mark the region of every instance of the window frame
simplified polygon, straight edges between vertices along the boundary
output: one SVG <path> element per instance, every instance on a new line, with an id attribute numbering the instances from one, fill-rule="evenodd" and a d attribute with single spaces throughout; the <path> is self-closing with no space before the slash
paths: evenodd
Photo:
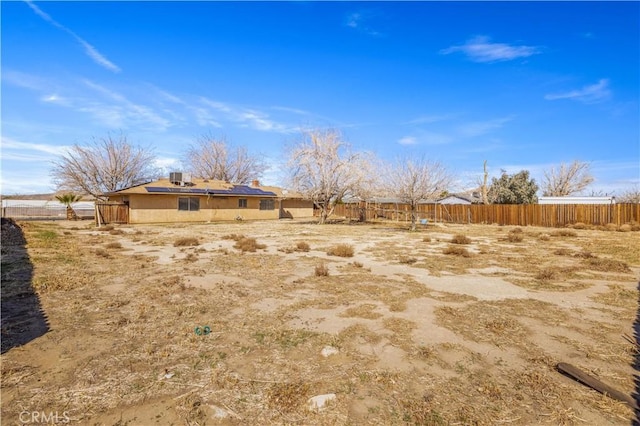
<path id="1" fill-rule="evenodd" d="M 192 212 L 200 210 L 200 201 L 199 197 L 177 197 L 178 206 L 177 207 L 180 212 L 184 211 L 185 212 Z M 186 209 L 181 207 L 183 206 L 184 200 L 186 200 Z"/>
<path id="2" fill-rule="evenodd" d="M 238 198 L 238 208 L 248 208 L 248 199 L 246 198 Z"/>
<path id="3" fill-rule="evenodd" d="M 260 199 L 259 210 L 266 211 L 275 210 L 275 200 L 272 198 L 262 198 L 264 199 Z"/>

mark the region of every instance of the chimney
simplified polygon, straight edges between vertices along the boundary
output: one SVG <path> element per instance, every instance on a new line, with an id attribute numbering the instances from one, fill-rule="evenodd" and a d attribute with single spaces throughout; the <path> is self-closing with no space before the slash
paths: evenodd
<path id="1" fill-rule="evenodd" d="M 251 186 L 255 187 L 259 187 L 260 185 L 260 181 L 258 180 L 253 180 Z"/>

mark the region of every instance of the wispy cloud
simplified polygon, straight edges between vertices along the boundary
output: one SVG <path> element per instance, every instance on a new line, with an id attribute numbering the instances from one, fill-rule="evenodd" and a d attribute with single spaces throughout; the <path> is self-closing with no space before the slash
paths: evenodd
<path id="1" fill-rule="evenodd" d="M 506 123 L 512 120 L 512 117 L 502 117 L 504 118 L 493 119 L 484 121 L 480 121 L 472 122 L 460 125 L 457 129 L 457 133 L 462 137 L 469 138 L 481 136 L 499 128 L 503 127 Z"/>
<path id="2" fill-rule="evenodd" d="M 41 101 L 48 103 L 59 104 L 57 105 L 68 106 L 66 107 L 71 106 L 71 101 L 67 98 L 63 96 L 61 96 L 55 93 L 50 93 L 52 94 L 46 95 L 41 97 Z"/>
<path id="3" fill-rule="evenodd" d="M 380 36 L 383 34 L 378 31 L 370 27 L 368 23 L 373 15 L 372 13 L 360 11 L 361 12 L 354 12 L 347 15 L 345 21 L 345 26 L 371 36 Z"/>
<path id="4" fill-rule="evenodd" d="M 411 136 L 405 136 L 398 140 L 398 143 L 401 145 L 413 145 L 417 144 L 417 140 L 415 137 Z"/>
<path id="5" fill-rule="evenodd" d="M 553 94 L 548 94 L 543 97 L 547 100 L 554 100 L 567 99 L 574 100 L 589 104 L 605 101 L 611 97 L 611 92 L 609 88 L 609 79 L 600 79 L 597 83 L 585 86 L 580 89 L 571 91 Z"/>
<path id="6" fill-rule="evenodd" d="M 42 18 L 57 28 L 69 34 L 84 48 L 86 54 L 97 64 L 113 72 L 119 72 L 122 70 L 117 65 L 110 61 L 93 46 L 70 29 L 59 23 L 29 0 L 24 0 L 33 11 Z"/>
<path id="7" fill-rule="evenodd" d="M 162 116 L 149 107 L 132 102 L 119 93 L 104 87 L 89 80 L 84 80 L 84 84 L 88 87 L 101 94 L 106 98 L 114 103 L 108 104 L 95 102 L 83 108 L 86 111 L 93 113 L 96 117 L 112 124 L 116 121 L 124 122 L 131 121 L 141 124 L 148 124 L 159 130 L 165 130 L 172 125 L 171 121 Z"/>
<path id="8" fill-rule="evenodd" d="M 449 47 L 440 51 L 441 54 L 450 54 L 460 52 L 464 54 L 471 60 L 475 62 L 485 63 L 514 60 L 520 58 L 525 58 L 540 53 L 540 49 L 534 46 L 518 45 L 511 45 L 503 43 L 497 43 L 491 42 L 490 38 L 486 36 L 477 36 L 468 40 L 464 44 Z"/>
<path id="9" fill-rule="evenodd" d="M 423 115 L 416 118 L 410 120 L 402 124 L 410 125 L 428 124 L 445 121 L 449 120 L 455 117 L 454 115 L 448 115 Z"/>
<path id="10" fill-rule="evenodd" d="M 286 134 L 294 133 L 299 130 L 299 126 L 295 126 L 282 123 L 273 119 L 266 112 L 258 110 L 254 108 L 248 108 L 212 100 L 201 96 L 201 101 L 204 105 L 209 107 L 218 112 L 222 117 L 235 123 L 240 127 L 245 127 L 260 131 L 281 133 Z M 221 121 L 219 117 L 216 117 L 205 109 L 200 111 L 200 114 L 207 114 L 212 120 L 214 116 L 219 121 Z"/>
<path id="11" fill-rule="evenodd" d="M 454 138 L 447 134 L 429 131 L 420 130 L 413 135 L 401 137 L 397 142 L 398 144 L 407 146 L 414 145 L 444 145 L 453 142 Z"/>
<path id="12" fill-rule="evenodd" d="M 434 131 L 432 126 L 424 126 L 430 127 L 429 131 L 423 128 L 417 128 L 413 133 L 398 140 L 397 142 L 402 145 L 412 145 L 416 144 L 431 145 L 442 145 L 486 135 L 503 127 L 507 123 L 514 119 L 512 116 L 498 118 L 480 121 L 472 121 L 454 125 L 449 125 L 445 130 Z M 428 124 L 449 120 L 453 116 L 424 116 L 406 123 L 415 125 Z"/>
<path id="13" fill-rule="evenodd" d="M 2 73 L 1 77 L 3 81 L 14 86 L 28 89 L 38 91 L 44 90 L 50 85 L 45 79 L 38 76 L 33 75 L 18 71 L 8 70 L 5 68 Z"/>
<path id="14" fill-rule="evenodd" d="M 4 158 L 6 153 L 5 150 L 34 151 L 40 153 L 48 154 L 48 158 L 52 155 L 58 155 L 62 153 L 70 147 L 66 146 L 56 146 L 44 144 L 25 142 L 18 141 L 14 139 L 10 138 L 6 136 L 2 136 L 2 140 L 3 158 Z"/>

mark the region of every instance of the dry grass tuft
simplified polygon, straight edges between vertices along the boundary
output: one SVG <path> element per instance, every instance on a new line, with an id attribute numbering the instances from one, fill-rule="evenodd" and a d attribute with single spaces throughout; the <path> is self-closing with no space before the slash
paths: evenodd
<path id="1" fill-rule="evenodd" d="M 559 275 L 557 270 L 550 268 L 545 268 L 547 269 L 540 270 L 535 276 L 536 279 L 542 281 L 551 281 L 558 278 Z"/>
<path id="2" fill-rule="evenodd" d="M 518 242 L 522 242 L 524 238 L 523 234 L 521 233 L 510 232 L 507 237 L 507 241 L 514 243 Z M 519 229 L 521 228 L 517 228 L 515 229 Z"/>
<path id="3" fill-rule="evenodd" d="M 104 225 L 106 226 L 99 227 L 98 230 L 103 231 L 110 231 L 114 230 L 114 226 L 112 225 Z"/>
<path id="4" fill-rule="evenodd" d="M 413 264 L 417 262 L 417 259 L 414 257 L 407 256 L 401 255 L 398 260 L 400 264 Z"/>
<path id="5" fill-rule="evenodd" d="M 122 244 L 119 242 L 112 242 L 105 244 L 105 248 L 110 249 L 118 249 L 122 248 Z"/>
<path id="6" fill-rule="evenodd" d="M 563 256 L 572 256 L 574 252 L 572 250 L 565 248 L 559 248 L 554 251 L 555 256 L 556 255 Z"/>
<path id="7" fill-rule="evenodd" d="M 423 425 L 436 426 L 450 424 L 439 412 L 435 410 L 431 402 L 431 397 L 425 394 L 422 398 L 412 397 L 399 401 L 402 412 L 402 418 L 405 423 L 419 425 Z"/>
<path id="8" fill-rule="evenodd" d="M 364 265 L 361 262 L 355 261 L 352 263 L 354 267 L 359 268 L 363 268 Z"/>
<path id="9" fill-rule="evenodd" d="M 178 288 L 179 289 L 184 291 L 186 288 L 183 277 L 177 275 L 173 275 L 168 277 L 162 281 L 162 284 L 166 287 L 170 289 Z"/>
<path id="10" fill-rule="evenodd" d="M 573 254 L 574 257 L 586 259 L 596 258 L 597 256 L 588 251 L 580 251 L 582 252 L 577 252 Z"/>
<path id="11" fill-rule="evenodd" d="M 629 224 L 623 224 L 618 228 L 618 232 L 629 232 L 633 230 L 632 226 Z"/>
<path id="12" fill-rule="evenodd" d="M 198 256 L 194 253 L 188 253 L 183 260 L 187 262 L 194 262 L 198 260 Z"/>
<path id="13" fill-rule="evenodd" d="M 100 257 L 109 258 L 112 256 L 105 250 L 101 248 L 98 248 L 95 250 L 95 254 Z"/>
<path id="14" fill-rule="evenodd" d="M 55 291 L 69 291 L 92 283 L 95 279 L 88 272 L 76 266 L 72 266 L 61 270 L 47 270 L 35 274 L 33 281 L 33 286 L 36 291 L 44 293 Z"/>
<path id="15" fill-rule="evenodd" d="M 296 251 L 304 252 L 308 252 L 310 251 L 310 247 L 309 244 L 303 241 L 301 241 L 296 244 Z"/>
<path id="16" fill-rule="evenodd" d="M 617 231 L 618 227 L 616 224 L 612 223 L 609 223 L 605 225 L 604 228 L 601 228 L 602 230 L 612 232 Z"/>
<path id="17" fill-rule="evenodd" d="M 123 230 L 119 229 L 113 229 L 109 231 L 110 236 L 111 235 L 122 235 L 126 233 Z"/>
<path id="18" fill-rule="evenodd" d="M 329 276 L 329 270 L 326 264 L 324 263 L 320 263 L 322 264 L 316 265 L 315 270 L 315 276 Z"/>
<path id="19" fill-rule="evenodd" d="M 593 258 L 587 258 L 585 264 L 589 269 L 602 272 L 631 272 L 629 265 L 625 262 L 613 259 L 591 257 Z"/>
<path id="20" fill-rule="evenodd" d="M 610 290 L 605 293 L 600 293 L 592 297 L 593 300 L 608 306 L 614 306 L 636 311 L 637 306 L 638 296 L 638 291 L 634 288 L 625 288 L 624 286 L 617 284 L 608 285 Z"/>
<path id="21" fill-rule="evenodd" d="M 200 244 L 199 240 L 197 238 L 193 237 L 184 237 L 176 240 L 173 244 L 174 247 L 192 246 L 196 246 Z"/>
<path id="22" fill-rule="evenodd" d="M 421 345 L 417 347 L 412 351 L 412 356 L 421 359 L 426 360 L 433 359 L 437 357 L 437 350 L 432 346 L 427 346 Z"/>
<path id="23" fill-rule="evenodd" d="M 462 245 L 471 243 L 471 239 L 465 235 L 461 234 L 457 234 L 452 237 L 452 238 L 450 242 L 453 244 L 460 244 Z"/>
<path id="24" fill-rule="evenodd" d="M 549 241 L 550 239 L 550 235 L 546 233 L 543 233 L 538 236 L 538 237 L 539 240 L 544 241 Z"/>
<path id="25" fill-rule="evenodd" d="M 348 244 L 338 244 L 338 245 L 331 247 L 327 252 L 328 255 L 330 255 L 342 257 L 352 257 L 354 254 L 354 247 Z"/>
<path id="26" fill-rule="evenodd" d="M 226 240 L 231 240 L 238 241 L 241 239 L 245 238 L 245 236 L 241 234 L 229 234 L 222 236 L 221 239 Z"/>
<path id="27" fill-rule="evenodd" d="M 288 383 L 275 383 L 267 390 L 267 399 L 269 407 L 284 413 L 288 413 L 300 408 L 309 396 L 310 386 L 307 382 L 298 381 L 300 382 Z"/>
<path id="28" fill-rule="evenodd" d="M 430 242 L 432 241 L 431 237 L 427 236 L 423 237 L 422 241 L 425 242 Z"/>
<path id="29" fill-rule="evenodd" d="M 247 237 L 243 237 L 234 244 L 234 248 L 241 250 L 243 252 L 255 252 L 259 249 L 265 249 L 267 245 L 257 243 L 256 238 Z"/>
<path id="30" fill-rule="evenodd" d="M 383 316 L 380 312 L 375 312 L 378 306 L 371 304 L 362 304 L 357 306 L 348 308 L 338 316 L 343 317 L 356 317 L 375 320 Z"/>
<path id="31" fill-rule="evenodd" d="M 570 229 L 558 229 L 560 230 L 556 230 L 551 233 L 551 236 L 560 237 L 576 237 L 578 234 L 574 230 Z"/>
<path id="32" fill-rule="evenodd" d="M 579 222 L 577 222 L 572 225 L 571 224 L 571 228 L 581 230 L 588 229 L 588 227 L 585 223 Z"/>
<path id="33" fill-rule="evenodd" d="M 523 232 L 522 228 L 518 227 L 517 227 L 510 230 L 509 233 L 514 234 L 522 234 Z"/>
<path id="34" fill-rule="evenodd" d="M 463 247 L 451 246 L 451 245 L 443 249 L 443 254 L 448 255 L 454 255 L 458 256 L 467 257 L 465 258 L 471 257 L 471 253 L 465 248 Z"/>

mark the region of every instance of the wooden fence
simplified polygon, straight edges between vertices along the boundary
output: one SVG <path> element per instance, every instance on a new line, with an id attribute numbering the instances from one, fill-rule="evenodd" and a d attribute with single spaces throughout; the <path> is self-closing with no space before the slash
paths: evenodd
<path id="1" fill-rule="evenodd" d="M 466 224 L 493 224 L 519 226 L 561 227 L 572 224 L 579 223 L 590 225 L 605 225 L 611 223 L 619 225 L 631 222 L 640 222 L 640 204 L 581 205 L 544 205 L 540 204 L 522 205 L 463 205 L 423 204 L 418 206 L 418 218 L 434 222 L 440 222 Z M 358 204 L 341 204 L 336 206 L 334 216 L 347 218 L 352 220 L 369 221 L 382 218 L 390 220 L 403 221 L 410 221 L 411 217 L 410 206 L 402 204 L 378 204 L 362 203 Z"/>
<path id="2" fill-rule="evenodd" d="M 97 226 L 113 223 L 125 224 L 129 222 L 129 207 L 127 204 L 119 203 L 95 203 L 96 213 L 96 222 Z"/>

